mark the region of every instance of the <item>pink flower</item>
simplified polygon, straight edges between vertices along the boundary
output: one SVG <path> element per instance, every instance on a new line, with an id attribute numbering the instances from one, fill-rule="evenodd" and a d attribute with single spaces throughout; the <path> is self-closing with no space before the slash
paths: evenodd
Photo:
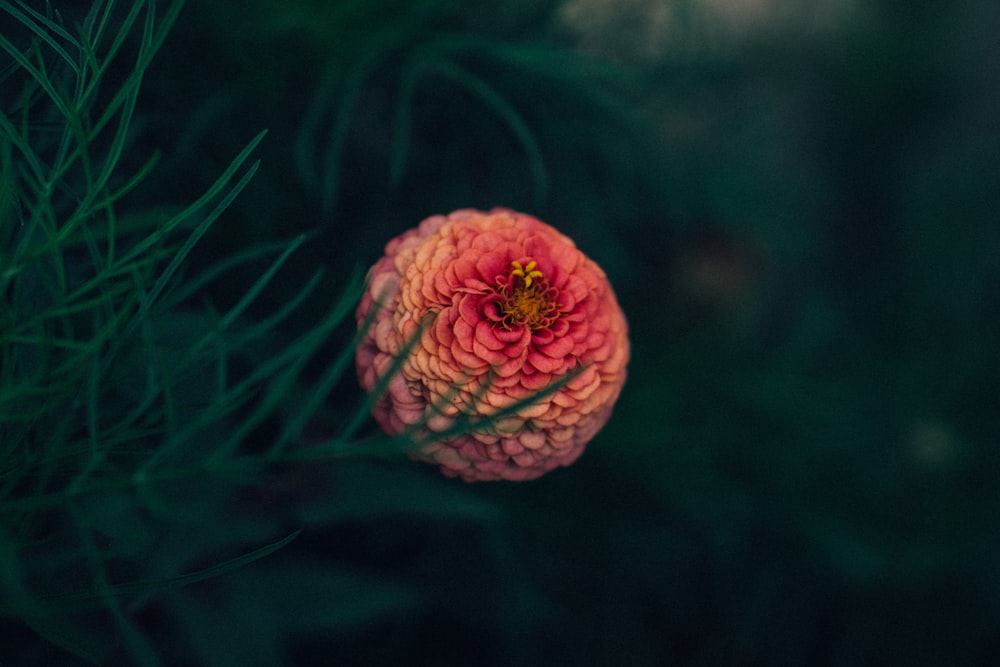
<path id="1" fill-rule="evenodd" d="M 356 312 L 360 328 L 377 309 L 356 353 L 360 384 L 371 393 L 404 349 L 408 355 L 373 408 L 374 417 L 388 434 L 410 430 L 423 445 L 410 456 L 440 465 L 443 473 L 467 480 L 528 480 L 575 461 L 608 418 L 624 383 L 629 353 L 627 323 L 604 272 L 565 236 L 536 218 L 504 209 L 483 212 L 467 209 L 431 217 L 389 242 L 384 255 L 369 271 L 367 289 Z M 472 433 L 436 435 L 471 417 L 475 425 Z M 516 411 L 491 419 L 487 418 L 520 402 Z M 544 391 L 565 381 L 556 391 Z"/>

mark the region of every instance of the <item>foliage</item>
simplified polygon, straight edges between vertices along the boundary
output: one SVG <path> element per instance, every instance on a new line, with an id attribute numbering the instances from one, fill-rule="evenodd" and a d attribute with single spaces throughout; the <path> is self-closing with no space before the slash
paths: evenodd
<path id="1" fill-rule="evenodd" d="M 982 2 L 942 9 L 929 3 L 849 3 L 753 3 L 758 15 L 707 2 L 337 2 L 95 3 L 90 7 L 3 1 L 0 73 L 0 602 L 3 664 L 591 664 L 978 664 L 995 654 L 998 608 L 996 457 L 1000 283 L 997 182 L 996 10 Z M 362 273 L 387 240 L 431 213 L 498 205 L 523 209 L 558 227 L 607 269 L 631 324 L 634 363 L 614 417 L 578 464 L 528 485 L 466 486 L 401 458 L 400 443 L 377 437 L 350 371 Z"/>
<path id="2" fill-rule="evenodd" d="M 160 15 L 153 4 L 138 2 L 123 14 L 111 3 L 98 3 L 71 29 L 57 12 L 39 13 L 26 4 L 0 6 L 22 29 L 0 37 L 9 60 L 3 85 L 11 93 L 0 116 L 3 168 L 0 343 L 0 441 L 2 448 L 3 614 L 20 618 L 41 635 L 88 660 L 101 661 L 114 646 L 80 632 L 66 617 L 100 606 L 112 618 L 136 662 L 155 663 L 155 653 L 126 611 L 126 602 L 162 589 L 189 584 L 249 563 L 285 545 L 293 537 L 193 572 L 180 573 L 185 561 L 159 563 L 160 570 L 137 571 L 135 560 L 145 549 L 162 548 L 162 529 L 186 513 L 200 514 L 210 508 L 164 497 L 166 485 L 179 484 L 222 503 L 211 487 L 234 481 L 249 483 L 296 438 L 319 400 L 307 402 L 290 413 L 283 431 L 264 455 L 247 456 L 247 433 L 279 408 L 273 396 L 300 381 L 301 367 L 349 313 L 360 288 L 357 274 L 341 286 L 344 292 L 304 337 L 279 341 L 274 328 L 294 313 L 322 275 L 318 271 L 299 296 L 263 321 L 246 322 L 244 314 L 306 237 L 242 250 L 194 276 L 183 272 L 191 251 L 250 181 L 260 164 L 249 160 L 265 134 L 258 134 L 194 203 L 176 210 L 127 208 L 128 195 L 156 168 L 155 156 L 131 173 L 122 173 L 123 154 L 131 149 L 139 86 L 183 6 L 174 2 Z M 236 266 L 265 262 L 257 278 L 236 303 L 221 312 L 202 300 L 201 291 Z M 121 81 L 107 81 L 129 55 L 134 57 Z M 311 388 L 321 400 L 330 379 Z M 253 364 L 253 371 L 233 374 L 239 363 Z M 234 533 L 228 540 L 237 544 L 247 537 Z M 343 372 L 349 349 L 336 370 Z"/>

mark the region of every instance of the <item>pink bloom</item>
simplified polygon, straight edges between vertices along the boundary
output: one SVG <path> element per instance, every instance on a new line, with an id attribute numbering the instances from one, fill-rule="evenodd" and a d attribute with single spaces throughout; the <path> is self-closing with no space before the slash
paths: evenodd
<path id="1" fill-rule="evenodd" d="M 361 386 L 371 393 L 413 337 L 420 335 L 372 412 L 386 433 L 398 434 L 409 429 L 423 445 L 411 456 L 440 465 L 443 473 L 467 480 L 528 480 L 575 461 L 608 418 L 624 383 L 629 352 L 627 324 L 604 272 L 554 228 L 532 217 L 504 209 L 482 212 L 465 208 L 446 216 L 433 216 L 389 242 L 384 255 L 369 271 L 367 289 L 356 312 L 360 327 L 378 309 L 355 355 Z M 471 433 L 433 437 L 470 417 L 476 425 Z M 557 390 L 522 404 L 569 374 L 570 378 Z M 518 410 L 495 419 L 485 418 L 520 402 Z"/>

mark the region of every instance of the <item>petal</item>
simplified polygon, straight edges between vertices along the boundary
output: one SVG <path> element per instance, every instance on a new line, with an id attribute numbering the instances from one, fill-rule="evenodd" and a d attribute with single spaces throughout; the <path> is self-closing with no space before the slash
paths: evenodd
<path id="1" fill-rule="evenodd" d="M 497 277 L 507 273 L 507 266 L 503 257 L 493 252 L 488 252 L 480 256 L 476 263 L 476 268 L 480 277 L 489 284 L 495 283 Z"/>
<path id="2" fill-rule="evenodd" d="M 478 278 L 479 275 L 476 266 L 480 253 L 471 251 L 465 251 L 459 255 L 450 267 L 454 272 L 456 278 L 460 284 L 464 284 L 468 280 Z"/>
<path id="3" fill-rule="evenodd" d="M 542 329 L 532 333 L 532 341 L 537 349 L 538 346 L 548 345 L 554 338 L 552 331 L 548 329 Z"/>
<path id="4" fill-rule="evenodd" d="M 494 334 L 497 339 L 505 343 L 511 343 L 525 341 L 530 334 L 528 329 L 524 327 L 510 329 L 499 327 L 495 329 Z"/>
<path id="5" fill-rule="evenodd" d="M 527 358 L 527 362 L 540 372 L 547 374 L 554 373 L 564 365 L 563 359 L 553 359 L 533 350 L 528 352 Z"/>
<path id="6" fill-rule="evenodd" d="M 455 285 L 460 284 L 454 274 L 454 270 L 449 265 L 449 270 L 445 271 L 436 271 L 433 276 L 432 280 L 435 291 L 439 294 L 441 299 L 447 301 L 448 297 L 454 289 Z M 448 280 L 451 276 L 451 281 Z"/>
<path id="7" fill-rule="evenodd" d="M 561 289 L 556 298 L 556 302 L 560 311 L 565 312 L 571 312 L 574 308 L 577 302 L 576 297 L 572 291 L 565 289 Z"/>
<path id="8" fill-rule="evenodd" d="M 508 357 L 500 351 L 490 349 L 483 344 L 478 337 L 472 340 L 474 354 L 488 363 L 495 366 L 503 364 L 508 361 Z"/>
<path id="9" fill-rule="evenodd" d="M 503 316 L 500 310 L 500 306 L 501 298 L 499 294 L 491 293 L 482 296 L 477 307 L 481 316 L 486 319 L 492 322 L 499 323 L 503 320 Z"/>
<path id="10" fill-rule="evenodd" d="M 575 345 L 573 340 L 569 338 L 560 338 L 552 341 L 550 344 L 538 347 L 539 351 L 550 358 L 557 359 L 561 359 L 571 352 Z"/>
<path id="11" fill-rule="evenodd" d="M 552 402 L 561 407 L 568 408 L 572 408 L 579 404 L 579 400 L 568 393 L 564 391 L 560 391 L 552 396 Z"/>
<path id="12" fill-rule="evenodd" d="M 523 367 L 523 361 L 520 357 L 514 358 L 506 357 L 506 360 L 498 364 L 493 367 L 494 372 L 499 376 L 503 378 L 513 377 L 521 371 Z"/>
<path id="13" fill-rule="evenodd" d="M 476 235 L 472 242 L 471 247 L 482 252 L 488 252 L 493 250 L 498 246 L 502 244 L 504 240 L 502 235 L 491 231 L 485 231 Z"/>
<path id="14" fill-rule="evenodd" d="M 530 343 L 530 336 L 526 336 L 521 340 L 514 344 L 505 347 L 504 352 L 508 357 L 513 358 L 522 359 L 526 352 L 527 348 Z"/>
<path id="15" fill-rule="evenodd" d="M 481 321 L 476 325 L 475 332 L 476 340 L 485 347 L 491 350 L 500 350 L 504 348 L 504 343 L 498 339 L 494 332 L 494 328 L 491 323 L 485 321 Z"/>
<path id="16" fill-rule="evenodd" d="M 526 389 L 534 391 L 544 389 L 549 383 L 551 379 L 550 375 L 543 373 L 536 372 L 530 374 L 526 373 L 522 374 L 521 383 Z"/>
<path id="17" fill-rule="evenodd" d="M 515 435 L 521 431 L 524 425 L 524 421 L 518 417 L 513 416 L 495 420 L 493 423 L 493 428 L 496 429 L 496 432 L 501 434 L 511 436 Z"/>
<path id="18" fill-rule="evenodd" d="M 528 420 L 543 416 L 549 409 L 549 405 L 548 401 L 540 401 L 542 402 L 526 405 L 518 409 L 516 413 L 518 417 L 524 420 Z"/>
<path id="19" fill-rule="evenodd" d="M 601 376 L 595 371 L 591 373 L 585 371 L 579 376 L 574 378 L 568 382 L 566 386 L 570 391 L 570 395 L 579 400 L 583 400 L 590 396 L 601 384 Z M 585 383 L 579 384 L 576 382 L 583 379 Z M 586 370 L 590 371 L 593 370 L 593 365 Z"/>
<path id="20" fill-rule="evenodd" d="M 511 457 L 519 466 L 527 468 L 533 466 L 536 462 L 536 455 L 531 452 L 525 452 Z"/>
<path id="21" fill-rule="evenodd" d="M 501 442 L 501 446 L 505 454 L 509 456 L 513 456 L 525 453 L 525 447 L 517 438 L 504 438 Z"/>
<path id="22" fill-rule="evenodd" d="M 440 311 L 435 319 L 431 329 L 433 337 L 443 346 L 449 346 L 453 343 L 455 336 L 453 329 L 453 325 L 450 321 L 451 309 L 450 308 Z"/>
<path id="23" fill-rule="evenodd" d="M 475 329 L 470 323 L 463 319 L 459 319 L 454 323 L 453 331 L 455 339 L 451 346 L 453 350 L 459 347 L 467 351 L 472 352 Z"/>
<path id="24" fill-rule="evenodd" d="M 536 450 L 542 447 L 546 441 L 546 437 L 544 433 L 533 431 L 527 431 L 520 434 L 518 438 L 519 441 L 524 448 Z"/>
<path id="25" fill-rule="evenodd" d="M 552 333 L 553 337 L 561 338 L 567 335 L 570 329 L 570 322 L 561 317 L 557 319 L 549 326 L 548 330 Z"/>
<path id="26" fill-rule="evenodd" d="M 472 352 L 464 350 L 460 345 L 452 345 L 451 352 L 456 362 L 461 365 L 461 369 L 472 371 L 483 369 L 488 367 L 488 363 L 483 359 Z"/>
<path id="27" fill-rule="evenodd" d="M 386 304 L 390 303 L 399 289 L 399 275 L 394 272 L 385 271 L 372 274 L 370 281 L 368 292 L 372 299 L 375 303 Z"/>

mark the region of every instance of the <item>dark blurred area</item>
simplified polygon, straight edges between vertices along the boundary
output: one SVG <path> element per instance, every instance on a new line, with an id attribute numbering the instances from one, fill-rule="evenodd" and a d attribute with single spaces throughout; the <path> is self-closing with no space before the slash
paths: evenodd
<path id="1" fill-rule="evenodd" d="M 164 151 L 159 167 L 126 204 L 138 208 L 190 201 L 204 191 L 252 136 L 266 128 L 259 173 L 191 255 L 203 267 L 248 245 L 313 233 L 255 308 L 278 308 L 320 266 L 329 284 L 310 299 L 312 309 L 327 308 L 353 271 L 373 264 L 389 239 L 431 214 L 501 205 L 531 213 L 566 233 L 607 271 L 630 322 L 633 353 L 628 382 L 612 419 L 578 463 L 532 483 L 464 485 L 404 459 L 283 469 L 243 495 L 233 514 L 250 535 L 304 530 L 289 546 L 244 570 L 176 592 L 137 616 L 167 664 L 508 665 L 988 665 L 1000 652 L 1000 354 L 1000 6 L 993 2 L 710 0 L 578 0 L 494 3 L 225 0 L 188 4 L 143 84 L 131 154 L 138 165 L 153 148 Z M 317 441 L 357 405 L 361 390 L 345 380 L 332 393 L 325 416 L 308 431 Z M 249 270 L 213 284 L 213 302 L 234 302 L 253 278 Z M 212 525 L 191 530 L 202 537 L 226 531 Z"/>

